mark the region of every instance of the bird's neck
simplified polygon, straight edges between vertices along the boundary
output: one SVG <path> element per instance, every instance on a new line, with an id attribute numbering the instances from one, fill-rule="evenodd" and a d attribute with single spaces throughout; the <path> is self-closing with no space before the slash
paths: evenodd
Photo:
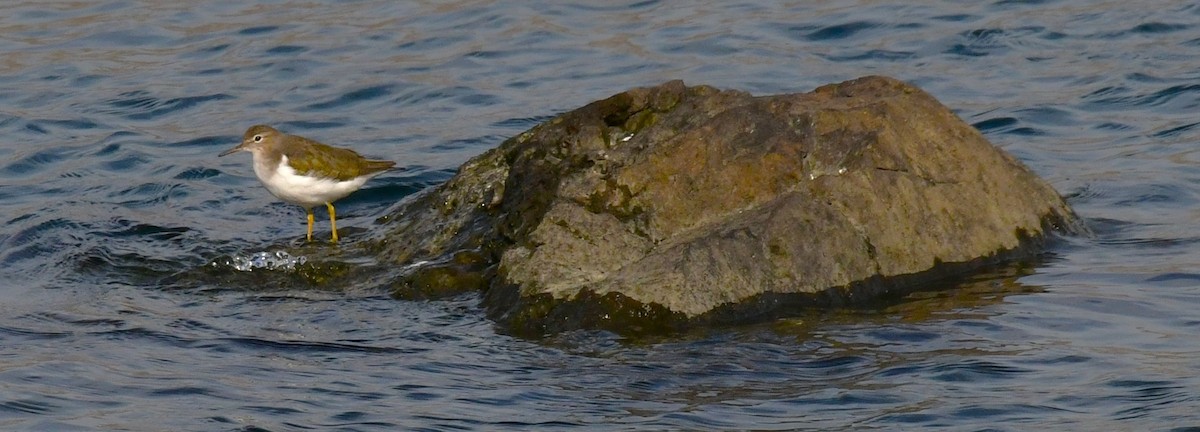
<path id="1" fill-rule="evenodd" d="M 275 175 L 280 163 L 282 155 L 277 153 L 273 156 L 264 152 L 253 152 L 253 166 L 256 176 L 262 181 L 266 182 Z"/>

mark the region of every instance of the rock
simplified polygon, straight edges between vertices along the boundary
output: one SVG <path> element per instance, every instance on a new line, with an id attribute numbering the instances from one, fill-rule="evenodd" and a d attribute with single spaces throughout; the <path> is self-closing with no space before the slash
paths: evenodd
<path id="1" fill-rule="evenodd" d="M 867 77 L 819 88 L 810 93 L 760 97 L 674 81 L 655 87 L 634 89 L 556 117 L 471 160 L 447 183 L 406 203 L 390 220 L 393 225 L 380 249 L 385 259 L 412 268 L 395 288 L 399 297 L 424 297 L 483 289 L 488 311 L 512 332 L 535 335 L 578 328 L 604 328 L 623 333 L 657 332 L 705 322 L 747 321 L 792 313 L 801 305 L 854 305 L 913 288 L 929 280 L 963 273 L 981 265 L 1035 253 L 1051 230 L 1067 233 L 1077 230 L 1076 216 L 1058 194 L 1019 162 L 993 145 L 924 91 L 886 77 Z"/>

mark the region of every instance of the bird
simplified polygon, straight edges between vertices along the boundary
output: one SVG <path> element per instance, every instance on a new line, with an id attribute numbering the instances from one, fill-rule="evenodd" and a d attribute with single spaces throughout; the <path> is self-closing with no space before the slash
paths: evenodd
<path id="1" fill-rule="evenodd" d="M 219 154 L 220 157 L 242 151 L 250 152 L 253 157 L 253 168 L 257 177 L 271 194 L 283 201 L 303 207 L 307 215 L 307 241 L 312 242 L 314 219 L 313 208 L 322 204 L 326 205 L 331 225 L 331 243 L 338 243 L 334 202 L 355 192 L 369 179 L 393 167 L 396 162 L 385 160 L 370 160 L 349 149 L 330 146 L 305 137 L 285 134 L 268 125 L 260 124 L 250 127 L 244 134 L 240 144 Z"/>

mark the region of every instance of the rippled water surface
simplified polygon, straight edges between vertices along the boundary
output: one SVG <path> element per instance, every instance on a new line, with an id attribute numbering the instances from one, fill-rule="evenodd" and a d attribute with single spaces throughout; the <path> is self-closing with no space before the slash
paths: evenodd
<path id="1" fill-rule="evenodd" d="M 531 429 L 644 430 L 1168 430 L 1200 424 L 1200 211 L 1200 120 L 1200 8 L 1191 2 L 1037 1 L 956 2 L 821 1 L 733 2 L 406 2 L 376 1 L 130 2 L 6 2 L 0 6 L 0 334 L 0 430 L 526 430 Z M 286 265 L 305 258 L 303 211 L 272 199 L 254 178 L 247 154 L 215 158 L 257 122 L 396 161 L 405 168 L 379 176 L 337 208 L 346 244 L 379 231 L 375 221 L 403 197 L 447 179 L 459 164 L 548 117 L 634 86 L 676 79 L 763 94 L 795 92 L 868 74 L 892 75 L 923 87 L 1051 182 L 1084 216 L 1095 235 L 1061 241 L 1038 263 L 997 269 L 951 289 L 918 293 L 886 309 L 812 313 L 776 322 L 643 340 L 624 340 L 606 333 L 580 332 L 534 341 L 501 335 L 479 310 L 477 295 L 429 302 L 391 299 L 386 283 L 312 287 L 289 279 Z M 174 274 L 207 267 L 210 274 L 236 275 L 255 265 L 251 277 L 172 283 Z"/>

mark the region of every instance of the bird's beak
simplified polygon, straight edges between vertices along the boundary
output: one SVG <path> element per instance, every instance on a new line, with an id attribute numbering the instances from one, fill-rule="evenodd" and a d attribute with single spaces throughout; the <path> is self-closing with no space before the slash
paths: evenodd
<path id="1" fill-rule="evenodd" d="M 218 155 L 218 157 L 222 157 L 236 152 L 244 150 L 243 144 L 239 144 L 239 145 L 224 151 Z"/>

